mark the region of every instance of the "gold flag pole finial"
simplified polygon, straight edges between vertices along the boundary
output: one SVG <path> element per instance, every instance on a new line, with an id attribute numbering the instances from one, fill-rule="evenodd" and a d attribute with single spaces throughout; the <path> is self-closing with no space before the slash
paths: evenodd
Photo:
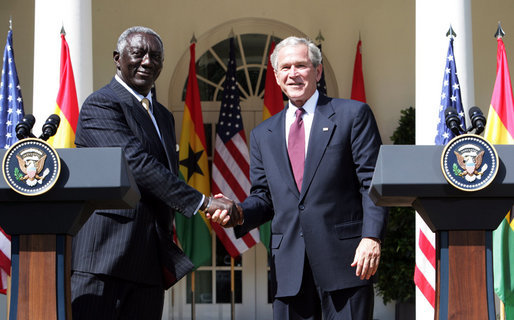
<path id="1" fill-rule="evenodd" d="M 447 37 L 454 38 L 457 36 L 452 27 L 450 23 L 450 26 L 446 34 Z"/>
<path id="2" fill-rule="evenodd" d="M 190 44 L 195 43 L 197 43 L 197 40 L 194 33 L 193 33 L 192 37 L 190 41 Z"/>
<path id="3" fill-rule="evenodd" d="M 501 22 L 499 20 L 498 25 L 498 27 L 496 32 L 494 36 L 498 39 L 499 38 L 503 38 L 505 34 L 505 33 L 501 26 Z"/>
<path id="4" fill-rule="evenodd" d="M 315 39 L 318 43 L 319 44 L 325 40 L 321 32 L 321 30 L 320 30 L 317 37 Z"/>

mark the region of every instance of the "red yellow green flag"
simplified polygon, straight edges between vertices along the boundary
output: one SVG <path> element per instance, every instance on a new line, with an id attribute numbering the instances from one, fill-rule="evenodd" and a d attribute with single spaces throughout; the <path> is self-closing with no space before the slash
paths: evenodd
<path id="1" fill-rule="evenodd" d="M 355 59 L 353 75 L 351 95 L 351 99 L 359 101 L 366 103 L 366 99 L 364 83 L 362 67 L 362 43 L 360 39 L 359 39 L 356 50 L 356 54 Z"/>
<path id="2" fill-rule="evenodd" d="M 60 71 L 60 85 L 56 101 L 56 105 L 54 113 L 60 117 L 60 124 L 55 136 L 51 137 L 48 141 L 54 148 L 74 148 L 75 146 L 74 142 L 79 112 L 77 94 L 69 49 L 64 32 L 61 35 L 61 48 Z"/>
<path id="3" fill-rule="evenodd" d="M 490 142 L 494 144 L 513 144 L 514 140 L 514 102 L 510 77 L 505 47 L 502 38 L 499 36 L 497 50 L 497 73 L 487 120 L 487 125 L 485 130 L 484 137 Z M 494 289 L 498 296 L 505 306 L 505 313 L 506 319 L 513 319 L 514 315 L 514 277 L 510 274 L 514 269 L 514 224 L 511 219 L 511 212 L 509 212 L 503 220 L 500 225 L 493 233 L 493 261 Z"/>
<path id="4" fill-rule="evenodd" d="M 272 42 L 268 58 L 266 75 L 264 96 L 263 121 L 284 109 L 284 102 L 282 92 L 279 86 L 276 81 L 274 70 L 271 64 L 270 56 L 273 51 L 275 47 L 275 42 Z M 260 239 L 261 242 L 269 252 L 270 251 L 269 247 L 271 234 L 271 223 L 267 222 L 259 227 Z"/>
<path id="5" fill-rule="evenodd" d="M 196 75 L 195 60 L 195 42 L 190 47 L 190 63 L 181 135 L 179 147 L 180 177 L 186 181 L 189 185 L 206 195 L 210 195 L 210 176 L 208 164 L 208 159 L 203 121 L 198 84 Z M 212 252 L 211 245 L 212 241 L 211 234 L 211 227 L 203 212 L 198 211 L 191 219 L 189 219 L 180 214 L 176 214 L 175 219 L 177 236 L 185 253 L 189 257 L 196 267 L 203 265 L 210 265 L 212 256 Z"/>
<path id="6" fill-rule="evenodd" d="M 267 68 L 266 73 L 265 88 L 264 97 L 263 120 L 264 120 L 270 117 L 279 112 L 284 108 L 284 104 L 282 92 L 279 86 L 276 81 L 274 70 L 271 64 L 270 56 L 273 51 L 275 47 L 275 42 L 272 42 L 268 58 Z"/>

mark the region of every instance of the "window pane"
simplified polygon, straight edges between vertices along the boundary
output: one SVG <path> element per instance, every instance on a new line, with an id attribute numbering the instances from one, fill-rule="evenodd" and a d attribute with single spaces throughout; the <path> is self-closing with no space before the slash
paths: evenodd
<path id="1" fill-rule="evenodd" d="M 230 271 L 216 271 L 216 303 L 231 303 L 231 286 Z M 241 271 L 234 271 L 234 277 L 235 303 L 242 303 L 242 290 Z"/>
<path id="2" fill-rule="evenodd" d="M 248 68 L 250 78 L 251 84 L 252 82 L 253 94 L 255 95 L 258 93 L 256 89 L 257 87 L 257 83 L 259 75 L 260 69 L 261 68 L 251 67 L 253 68 Z M 260 79 L 263 83 L 265 82 L 265 78 Z M 264 73 L 263 73 L 264 75 L 266 74 Z"/>
<path id="3" fill-rule="evenodd" d="M 226 74 L 225 70 L 221 67 L 219 63 L 214 57 L 209 50 L 200 57 L 196 63 L 196 71 L 197 75 L 201 76 L 217 84 Z M 223 62 L 226 63 L 226 61 Z"/>
<path id="4" fill-rule="evenodd" d="M 244 71 L 244 70 L 241 69 L 236 72 L 236 78 L 237 82 L 243 89 L 247 94 L 250 94 L 249 88 L 246 79 L 246 75 Z M 244 95 L 240 90 L 240 97 L 245 97 L 246 99 L 246 95 Z"/>
<path id="5" fill-rule="evenodd" d="M 216 54 L 226 66 L 228 62 L 229 57 L 230 45 L 230 38 L 228 38 L 218 43 L 214 46 L 212 48 Z M 237 37 L 234 37 L 234 44 L 236 63 L 237 66 L 241 66 L 242 62 L 241 55 L 238 42 Z"/>
<path id="6" fill-rule="evenodd" d="M 231 266 L 231 261 L 230 259 L 231 257 L 217 236 L 216 238 L 216 266 Z M 242 258 L 240 254 L 238 257 L 234 258 L 234 264 L 237 268 L 242 266 Z"/>
<path id="7" fill-rule="evenodd" d="M 264 51 L 267 38 L 267 35 L 259 34 L 242 34 L 241 38 L 243 45 L 244 52 L 247 64 L 262 64 L 263 55 L 265 55 Z"/>
<path id="8" fill-rule="evenodd" d="M 213 299 L 212 298 L 212 271 L 200 271 L 196 270 L 195 273 L 195 302 L 205 304 L 212 303 Z M 192 275 L 187 275 L 187 303 L 191 303 L 192 292 L 191 289 L 191 279 Z"/>
<path id="9" fill-rule="evenodd" d="M 203 101 L 208 101 L 212 100 L 213 94 L 214 96 L 215 87 L 205 82 L 200 79 L 198 79 L 198 85 L 200 96 L 200 100 Z"/>

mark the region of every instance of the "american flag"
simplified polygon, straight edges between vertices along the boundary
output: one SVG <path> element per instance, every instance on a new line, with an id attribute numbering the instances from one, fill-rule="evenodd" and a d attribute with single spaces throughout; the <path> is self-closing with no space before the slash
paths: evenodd
<path id="1" fill-rule="evenodd" d="M 230 55 L 223 89 L 221 106 L 218 123 L 216 127 L 216 139 L 212 170 L 212 194 L 222 193 L 226 196 L 241 203 L 248 196 L 251 184 L 249 178 L 249 154 L 245 136 L 241 114 L 239 94 L 236 78 L 236 68 L 234 42 L 234 38 L 230 38 Z M 236 239 L 233 228 L 224 228 L 213 222 L 212 227 L 230 255 L 235 258 L 260 241 L 258 229 L 254 229 L 239 239 Z"/>
<path id="2" fill-rule="evenodd" d="M 12 29 L 8 30 L 6 45 L 4 51 L 2 73 L 0 83 L 0 145 L 4 148 L 8 148 L 17 141 L 15 128 L 18 123 L 24 116 L 23 102 L 17 73 L 15 63 L 12 42 Z M 11 247 L 10 236 L 0 227 L 0 293 L 6 294 L 7 288 L 7 279 L 10 274 L 11 262 Z"/>
<path id="3" fill-rule="evenodd" d="M 0 145 L 4 148 L 8 148 L 17 141 L 15 128 L 18 123 L 24 116 L 23 102 L 21 94 L 21 87 L 20 87 L 14 59 L 12 43 L 12 30 L 8 30 L 7 41 L 4 51 L 3 60 L 2 76 L 0 84 Z"/>
<path id="4" fill-rule="evenodd" d="M 415 268 L 414 281 L 417 287 L 426 299 L 431 310 L 432 316 L 426 316 L 432 319 L 436 301 L 435 291 L 436 285 L 436 264 L 435 235 L 421 218 L 417 217 L 416 256 L 416 264 Z M 444 145 L 455 136 L 451 130 L 447 128 L 445 121 L 445 112 L 446 108 L 451 107 L 455 108 L 461 120 L 461 125 L 465 130 L 465 121 L 457 72 L 453 48 L 453 38 L 450 37 L 448 52 L 446 56 L 446 62 L 443 80 L 442 92 L 440 97 L 439 116 L 437 127 L 437 134 L 435 138 L 435 144 L 440 145 Z"/>
<path id="5" fill-rule="evenodd" d="M 448 51 L 446 61 L 441 98 L 439 109 L 439 116 L 437 128 L 437 134 L 435 138 L 435 145 L 444 145 L 455 136 L 451 130 L 446 126 L 445 119 L 445 112 L 446 108 L 451 107 L 455 108 L 458 112 L 462 127 L 465 129 L 465 120 L 461 97 L 459 81 L 458 80 L 456 66 L 453 49 L 453 38 L 450 38 Z"/>

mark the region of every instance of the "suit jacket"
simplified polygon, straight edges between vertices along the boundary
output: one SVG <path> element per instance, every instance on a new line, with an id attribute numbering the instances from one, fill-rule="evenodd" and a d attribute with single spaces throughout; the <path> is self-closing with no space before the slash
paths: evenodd
<path id="1" fill-rule="evenodd" d="M 74 238 L 72 249 L 72 269 L 97 274 L 103 274 L 135 282 L 168 287 L 192 270 L 193 264 L 173 242 L 172 225 L 175 210 L 191 218 L 203 195 L 178 178 L 178 160 L 173 116 L 168 110 L 156 101 L 152 101 L 154 113 L 162 138 L 162 143 L 150 118 L 137 99 L 114 79 L 109 84 L 90 95 L 83 104 L 78 123 L 75 142 L 78 147 L 122 147 L 141 195 L 137 208 L 122 210 L 96 210 Z M 108 164 L 109 159 L 98 159 L 99 163 Z"/>
<path id="2" fill-rule="evenodd" d="M 271 219 L 271 262 L 272 280 L 276 297 L 294 296 L 299 292 L 304 268 L 305 254 L 307 254 L 315 281 L 324 291 L 333 291 L 368 284 L 371 280 L 361 280 L 355 276 L 355 268 L 351 267 L 356 248 L 362 237 L 383 238 L 387 214 L 387 209 L 375 206 L 369 197 L 368 192 L 381 142 L 377 126 L 369 105 L 350 100 L 335 99 L 320 95 L 312 124 L 306 158 L 302 188 L 299 192 L 294 179 L 288 156 L 285 135 L 285 110 L 267 120 L 254 129 L 251 134 L 251 165 L 250 176 L 252 184 L 251 194 L 242 204 L 245 222 L 239 232 L 245 232 Z"/>

